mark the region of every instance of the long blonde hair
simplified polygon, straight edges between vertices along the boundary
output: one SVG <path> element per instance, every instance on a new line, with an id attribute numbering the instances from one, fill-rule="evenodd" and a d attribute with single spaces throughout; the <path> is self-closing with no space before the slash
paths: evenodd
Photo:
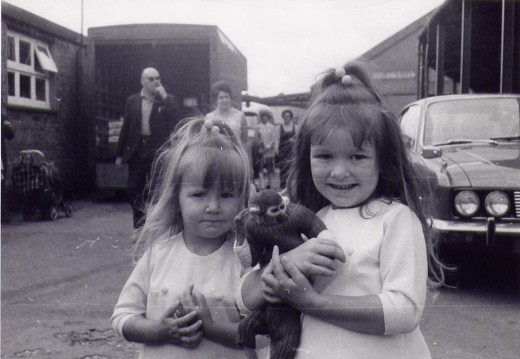
<path id="1" fill-rule="evenodd" d="M 134 253 L 134 259 L 138 258 L 157 241 L 168 238 L 183 231 L 183 223 L 179 205 L 179 194 L 183 179 L 183 174 L 189 164 L 186 158 L 193 155 L 197 156 L 197 166 L 203 169 L 203 175 L 200 180 L 204 188 L 212 188 L 216 183 L 227 190 L 237 191 L 240 195 L 242 208 L 247 206 L 249 194 L 249 164 L 248 157 L 240 141 L 223 121 L 205 120 L 201 118 L 186 118 L 179 126 L 164 145 L 154 161 L 152 168 L 151 180 L 149 184 L 150 197 L 146 207 L 145 223 L 138 233 Z"/>

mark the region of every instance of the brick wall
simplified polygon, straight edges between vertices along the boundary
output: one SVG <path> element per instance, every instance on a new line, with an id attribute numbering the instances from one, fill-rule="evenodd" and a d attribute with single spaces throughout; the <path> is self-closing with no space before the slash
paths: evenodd
<path id="1" fill-rule="evenodd" d="M 2 17 L 2 79 L 2 114 L 7 115 L 13 126 L 15 133 L 15 138 L 6 144 L 10 170 L 18 159 L 19 151 L 25 149 L 39 149 L 46 155 L 47 160 L 56 162 L 64 181 L 64 189 L 67 195 L 81 194 L 89 190 L 88 162 L 83 158 L 88 158 L 88 135 L 78 110 L 81 106 L 81 96 L 78 78 L 81 68 L 84 64 L 79 65 L 78 57 L 82 55 L 80 43 L 44 32 L 27 24 Z M 36 110 L 28 108 L 15 107 L 7 105 L 7 98 L 6 53 L 5 49 L 7 29 L 38 39 L 47 43 L 59 72 L 51 75 L 50 93 L 51 110 Z M 10 172 L 8 177 L 10 185 Z"/>

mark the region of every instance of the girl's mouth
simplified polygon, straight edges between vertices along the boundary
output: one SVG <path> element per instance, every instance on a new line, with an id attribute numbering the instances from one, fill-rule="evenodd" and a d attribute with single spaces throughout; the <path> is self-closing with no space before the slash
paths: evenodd
<path id="1" fill-rule="evenodd" d="M 356 184 L 344 184 L 346 185 L 330 184 L 329 182 L 328 186 L 334 189 L 339 190 L 349 190 L 358 185 Z"/>

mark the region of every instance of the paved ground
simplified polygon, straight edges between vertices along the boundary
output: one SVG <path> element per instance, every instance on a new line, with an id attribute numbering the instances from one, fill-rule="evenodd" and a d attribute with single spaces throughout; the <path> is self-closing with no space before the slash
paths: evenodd
<path id="1" fill-rule="evenodd" d="M 18 216 L 13 223 L 1 227 L 2 311 L 2 358 L 46 358 L 69 359 L 136 358 L 137 345 L 127 343 L 115 335 L 110 326 L 109 318 L 120 291 L 132 268 L 130 254 L 132 230 L 130 208 L 125 202 L 95 202 L 84 200 L 74 202 L 75 211 L 72 218 L 61 218 L 55 222 L 36 220 L 25 222 Z M 515 289 L 515 282 L 509 274 L 513 264 L 506 261 L 487 263 L 481 259 L 464 276 L 462 285 L 456 289 L 443 290 L 435 303 L 429 304 L 425 310 L 421 327 L 434 358 L 476 359 L 493 358 L 518 359 L 520 350 L 520 298 Z"/>
<path id="2" fill-rule="evenodd" d="M 54 223 L 37 220 L 25 222 L 18 218 L 11 224 L 2 226 L 2 358 L 26 357 L 37 358 L 134 358 L 137 346 L 128 344 L 116 336 L 111 329 L 109 319 L 118 294 L 132 267 L 130 255 L 131 217 L 129 206 L 124 202 L 108 203 L 95 203 L 87 201 L 74 202 L 75 211 L 72 218 L 61 218 Z"/>

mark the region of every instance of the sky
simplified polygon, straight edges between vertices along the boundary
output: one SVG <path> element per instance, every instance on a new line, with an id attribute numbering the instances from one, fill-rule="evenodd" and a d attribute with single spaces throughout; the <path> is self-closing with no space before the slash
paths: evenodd
<path id="1" fill-rule="evenodd" d="M 340 66 L 347 61 L 354 59 L 443 3 L 445 0 L 5 0 L 10 3 L 79 33 L 83 24 L 83 34 L 88 35 L 88 28 L 100 26 L 141 23 L 172 23 L 217 25 L 246 58 L 248 66 L 248 94 L 256 96 L 274 96 L 281 93 L 288 94 L 308 91 L 318 75 L 327 68 Z M 81 14 L 83 3 L 83 21 Z"/>

